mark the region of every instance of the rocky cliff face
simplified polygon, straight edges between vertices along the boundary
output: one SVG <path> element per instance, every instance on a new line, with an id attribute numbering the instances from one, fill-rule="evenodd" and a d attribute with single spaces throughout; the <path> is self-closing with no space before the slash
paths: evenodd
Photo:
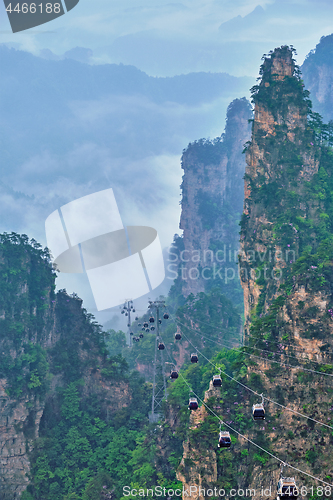
<path id="1" fill-rule="evenodd" d="M 252 116 L 251 108 L 247 100 L 244 98 L 233 101 L 228 108 L 225 134 L 213 141 L 202 140 L 191 143 L 182 155 L 182 166 L 184 173 L 182 186 L 182 208 L 180 227 L 184 232 L 179 274 L 182 282 L 182 294 L 186 296 L 208 290 L 214 286 L 220 286 L 226 289 L 228 284 L 234 289 L 237 280 L 235 252 L 239 249 L 239 229 L 238 224 L 242 210 L 243 198 L 243 178 L 245 167 L 245 159 L 242 153 L 245 143 L 249 138 L 250 127 L 248 121 Z"/>
<path id="2" fill-rule="evenodd" d="M 68 296 L 65 291 L 54 293 L 54 282 L 55 278 L 47 253 L 35 242 L 30 243 L 27 237 L 13 234 L 0 236 L 0 443 L 0 460 L 1 464 L 0 483 L 0 500 L 16 500 L 29 483 L 30 456 L 37 438 L 46 407 L 53 407 L 52 411 L 57 412 L 56 389 L 82 376 L 85 381 L 82 391 L 82 398 L 95 394 L 104 400 L 103 412 L 107 415 L 129 404 L 130 397 L 127 385 L 123 383 L 112 383 L 101 375 L 105 357 L 103 349 L 103 336 L 98 326 L 91 319 L 82 308 L 82 302 L 77 296 Z"/>
<path id="3" fill-rule="evenodd" d="M 247 332 L 254 319 L 270 314 L 270 307 L 277 308 L 276 301 L 283 307 L 284 321 L 289 334 L 294 338 L 304 334 L 313 322 L 321 317 L 321 337 L 329 337 L 329 318 L 328 311 L 331 289 L 323 274 L 318 276 L 318 267 L 311 264 L 325 237 L 330 237 L 331 228 L 325 206 L 326 194 L 317 194 L 321 187 L 320 178 L 331 175 L 324 168 L 331 167 L 328 163 L 329 148 L 315 132 L 312 127 L 308 94 L 304 89 L 290 49 L 284 47 L 275 50 L 262 66 L 262 80 L 254 90 L 255 112 L 251 141 L 247 150 L 247 164 L 245 180 L 245 199 L 242 225 L 240 262 Z M 309 268 L 299 267 L 308 257 Z M 310 281 L 320 279 L 322 286 L 316 286 Z M 313 316 L 309 315 L 308 310 L 314 311 Z M 314 192 L 309 192 L 312 184 Z"/>
<path id="4" fill-rule="evenodd" d="M 309 180 L 318 170 L 318 162 L 310 145 L 311 138 L 306 136 L 308 105 L 302 98 L 303 91 L 300 83 L 294 75 L 296 68 L 291 51 L 280 49 L 265 61 L 261 69 L 262 77 L 260 84 L 254 89 L 255 111 L 251 141 L 247 149 L 247 163 L 245 181 L 245 199 L 243 221 L 243 233 L 241 237 L 241 262 L 242 284 L 244 291 L 245 317 L 248 324 L 250 317 L 250 312 L 257 304 L 260 292 L 258 281 L 258 274 L 264 272 L 263 267 L 267 267 L 263 280 L 266 291 L 265 302 L 271 300 L 278 292 L 281 280 L 278 276 L 282 270 L 294 261 L 299 251 L 298 233 L 290 221 L 289 213 L 293 208 L 286 195 L 292 192 L 295 199 L 298 216 L 305 218 L 307 208 L 300 198 L 304 193 L 304 180 Z M 281 240 L 282 235 L 288 235 L 290 242 L 286 248 L 277 245 L 277 239 Z M 280 238 L 274 237 L 274 224 L 280 219 L 282 225 L 278 228 Z M 268 303 L 261 306 L 267 312 Z M 267 266 L 262 266 L 263 261 Z"/>
<path id="5" fill-rule="evenodd" d="M 244 213 L 242 217 L 240 271 L 244 297 L 246 328 L 245 348 L 236 365 L 228 371 L 246 386 L 265 397 L 266 422 L 253 422 L 251 405 L 260 402 L 260 398 L 244 388 L 224 379 L 222 392 L 223 404 L 214 412 L 244 436 L 233 434 L 236 438 L 231 452 L 223 450 L 216 458 L 217 477 L 206 481 L 210 488 L 227 484 L 230 488 L 255 489 L 257 498 L 274 497 L 282 463 L 244 439 L 249 439 L 281 460 L 302 471 L 332 484 L 333 462 L 330 451 L 331 437 L 333 334 L 333 245 L 333 213 L 332 208 L 333 168 L 332 153 L 324 124 L 312 112 L 308 93 L 304 88 L 299 70 L 293 58 L 293 49 L 285 46 L 275 50 L 265 57 L 260 73 L 260 83 L 252 89 L 255 110 L 251 141 L 247 146 Z M 295 476 L 298 486 L 306 488 L 324 486 L 303 473 L 287 467 L 283 475 Z M 271 489 L 269 493 L 262 492 L 262 487 Z M 210 459 L 212 468 L 215 459 L 211 454 Z M 190 455 L 186 447 L 184 458 Z M 199 447 L 191 451 L 193 457 Z M 195 471 L 199 475 L 199 464 Z M 326 427 L 314 421 L 325 423 Z"/>
<path id="6" fill-rule="evenodd" d="M 330 377 L 320 376 L 320 371 L 331 370 L 323 367 L 332 363 L 333 346 L 332 335 L 333 329 L 331 309 L 332 297 L 332 215 L 329 208 L 331 201 L 327 191 L 332 182 L 333 167 L 331 150 L 323 132 L 325 127 L 311 111 L 311 107 L 290 47 L 280 47 L 264 60 L 261 70 L 262 77 L 259 85 L 253 89 L 255 112 L 251 142 L 248 148 L 245 187 L 245 200 L 241 239 L 241 274 L 244 297 L 248 351 L 258 366 L 249 370 L 261 377 L 263 392 L 276 401 L 283 400 L 285 406 L 298 411 L 311 409 L 311 417 L 325 423 L 330 421 L 328 409 L 331 400 Z M 302 437 L 301 419 L 296 423 L 291 412 L 284 412 L 280 419 L 280 441 L 274 445 L 277 455 L 308 473 L 312 472 L 311 454 L 316 448 L 316 440 L 321 441 L 321 458 L 317 457 L 316 469 L 320 461 L 321 479 L 333 472 L 328 449 L 330 438 L 325 433 L 325 428 L 317 426 L 306 442 Z M 305 376 L 302 367 L 319 372 L 309 378 Z M 313 422 L 303 419 L 303 429 L 310 429 Z M 279 386 L 281 394 L 272 385 L 271 372 L 275 372 L 274 384 Z M 259 484 L 258 478 L 252 477 L 251 484 L 256 488 Z M 292 452 L 285 447 L 292 435 Z M 271 357 L 271 363 L 263 362 L 262 357 Z M 272 470 L 271 482 L 277 481 Z M 279 365 L 274 360 L 286 365 Z M 289 368 L 296 365 L 298 369 Z"/>
<path id="7" fill-rule="evenodd" d="M 28 453 L 32 449 L 31 444 L 32 440 L 35 436 L 31 435 L 29 440 L 23 431 L 24 426 L 30 425 L 33 429 L 38 429 L 41 416 L 43 412 L 43 405 L 38 401 L 32 402 L 27 398 L 19 403 L 15 400 L 10 398 L 6 392 L 7 380 L 1 378 L 0 385 L 1 408 L 0 413 L 1 449 L 0 453 L 1 461 L 0 478 L 1 476 L 0 491 L 1 498 L 8 499 L 14 499 L 19 498 L 20 493 L 26 488 L 29 481 L 27 475 L 30 469 Z M 29 403 L 34 405 L 27 409 Z"/>

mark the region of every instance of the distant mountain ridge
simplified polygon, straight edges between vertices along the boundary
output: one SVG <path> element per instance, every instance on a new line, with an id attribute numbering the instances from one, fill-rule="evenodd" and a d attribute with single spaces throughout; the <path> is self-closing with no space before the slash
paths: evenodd
<path id="1" fill-rule="evenodd" d="M 252 77 L 237 77 L 224 73 L 192 73 L 170 77 L 152 77 L 133 66 L 120 64 L 90 65 L 67 58 L 59 61 L 47 60 L 33 55 L 27 52 L 19 51 L 0 44 L 0 64 L 6 77 L 2 76 L 0 80 L 0 92 L 8 89 L 9 80 L 12 85 L 14 79 L 21 80 L 23 70 L 26 77 L 30 77 L 30 81 L 25 81 L 26 86 L 32 90 L 40 90 L 41 85 L 49 84 L 58 96 L 62 90 L 67 90 L 67 99 L 78 99 L 95 98 L 105 92 L 125 94 L 130 93 L 139 93 L 147 96 L 156 102 L 170 101 L 188 104 L 203 102 L 217 98 L 227 90 L 246 90 L 252 82 Z M 57 86 L 60 78 L 66 81 L 66 89 L 61 86 Z M 100 85 L 96 85 L 97 79 Z"/>

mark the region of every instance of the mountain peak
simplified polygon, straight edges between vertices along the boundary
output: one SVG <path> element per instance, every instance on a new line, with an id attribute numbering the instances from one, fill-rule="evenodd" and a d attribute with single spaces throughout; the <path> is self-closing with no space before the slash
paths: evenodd
<path id="1" fill-rule="evenodd" d="M 271 51 L 269 55 L 264 55 L 264 62 L 261 67 L 260 72 L 262 75 L 262 82 L 268 81 L 269 79 L 278 80 L 283 80 L 287 76 L 294 76 L 296 66 L 295 62 L 293 58 L 294 48 L 287 46 L 282 46 L 280 47 L 273 50 L 275 51 Z"/>
<path id="2" fill-rule="evenodd" d="M 255 129 L 260 128 L 270 135 L 276 133 L 275 126 L 285 125 L 293 135 L 295 131 L 305 130 L 307 117 L 310 111 L 311 106 L 308 99 L 308 94 L 304 89 L 300 71 L 293 57 L 295 51 L 294 47 L 282 46 L 263 56 L 263 63 L 260 69 L 261 80 L 259 84 L 251 88 L 253 102 L 255 105 L 255 121 L 254 125 Z M 301 135 L 298 139 L 302 139 Z"/>

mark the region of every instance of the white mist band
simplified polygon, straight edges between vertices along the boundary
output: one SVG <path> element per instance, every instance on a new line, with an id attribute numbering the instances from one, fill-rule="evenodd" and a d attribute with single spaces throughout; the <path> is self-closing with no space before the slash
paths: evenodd
<path id="1" fill-rule="evenodd" d="M 47 243 L 59 271 L 66 273 L 82 273 L 86 271 L 98 311 L 119 305 L 129 298 L 134 299 L 146 294 L 152 289 L 156 288 L 165 279 L 165 271 L 160 241 L 156 229 L 144 226 L 130 226 L 125 229 L 123 225 L 112 189 L 107 189 L 70 202 L 52 213 L 47 219 L 45 224 Z"/>

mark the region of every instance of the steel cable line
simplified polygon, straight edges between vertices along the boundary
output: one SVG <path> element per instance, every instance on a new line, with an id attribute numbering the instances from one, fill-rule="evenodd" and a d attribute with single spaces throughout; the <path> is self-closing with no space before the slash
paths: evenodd
<path id="1" fill-rule="evenodd" d="M 302 349 L 298 347 L 291 344 L 282 344 L 282 342 L 270 340 L 268 340 L 262 337 L 252 336 L 249 338 L 252 339 L 262 340 L 262 341 L 271 343 L 278 344 L 285 347 L 292 347 L 296 350 L 300 350 Z M 220 328 L 215 326 L 210 325 L 207 323 L 196 319 L 195 322 L 198 322 L 206 325 L 217 330 L 220 330 Z M 328 353 L 333 354 L 333 351 L 325 351 L 325 353 Z M 228 342 L 230 341 L 225 341 Z"/>
<path id="2" fill-rule="evenodd" d="M 222 345 L 229 349 L 241 347 L 243 347 L 242 345 L 238 343 L 238 344 L 232 342 L 224 339 L 224 342 L 228 342 L 228 343 L 232 344 L 232 347 L 226 345 L 220 342 L 215 341 L 203 334 L 202 333 L 202 332 L 187 326 L 179 321 L 178 322 L 179 324 L 193 331 L 197 334 L 200 335 L 208 340 L 217 344 Z"/>
<path id="3" fill-rule="evenodd" d="M 298 368 L 305 371 L 308 371 L 322 375 L 333 376 L 333 374 L 329 374 L 297 366 L 290 365 L 266 358 L 261 357 L 253 354 L 242 351 L 240 351 L 249 356 L 255 357 L 255 358 L 280 364 L 282 366 L 293 368 Z M 229 375 L 225 372 L 224 372 L 210 361 L 206 356 L 201 353 L 193 343 L 189 340 L 187 336 L 183 333 L 184 336 L 193 347 L 211 364 L 218 370 L 223 373 L 232 380 L 243 387 L 260 397 L 261 395 L 247 386 L 243 384 Z M 274 401 L 267 397 L 263 397 L 268 401 L 281 407 L 302 417 L 310 420 L 320 425 L 324 426 L 333 430 L 333 427 L 329 425 L 316 420 L 297 411 L 287 407 Z M 201 333 L 194 329 L 183 324 L 178 321 L 178 323 L 195 332 L 196 334 L 201 335 Z M 207 339 L 218 345 L 224 346 L 228 349 L 232 349 L 231 348 L 215 341 L 211 339 Z M 275 354 L 279 353 L 273 353 L 270 351 L 266 351 L 259 348 L 252 348 Z"/>
<path id="4" fill-rule="evenodd" d="M 193 329 L 193 328 L 186 325 L 178 320 L 176 320 L 174 321 L 181 325 L 190 330 L 191 330 L 197 334 L 199 334 L 203 337 L 219 345 L 221 345 L 227 348 L 228 349 L 237 348 L 242 346 L 238 344 L 236 347 L 231 347 L 224 344 L 220 342 L 215 341 L 211 339 L 203 334 L 202 334 L 200 330 Z M 225 339 L 225 342 L 233 343 L 230 341 L 226 341 Z"/>
<path id="5" fill-rule="evenodd" d="M 295 366 L 284 363 L 266 358 L 261 357 L 247 352 L 241 351 L 242 352 L 247 355 L 250 356 L 256 357 L 256 358 L 271 362 L 281 364 L 279 365 L 293 368 L 297 368 L 304 371 L 308 371 L 312 373 L 316 373 L 324 376 L 328 376 L 333 377 L 333 374 L 329 374 L 327 373 L 305 368 L 301 366 L 295 365 Z M 273 354 L 280 354 L 270 351 L 266 351 L 257 347 L 243 346 L 240 347 L 243 348 L 247 348 L 260 350 L 264 352 L 267 352 Z M 179 324 L 190 330 L 191 330 L 197 334 L 201 334 L 201 332 L 190 327 L 178 321 Z M 213 342 L 217 344 L 217 345 L 221 345 L 229 349 L 231 349 L 231 347 L 225 345 L 225 344 L 215 341 L 211 340 Z M 296 357 L 291 355 L 285 354 L 290 357 L 294 357 L 299 360 L 300 359 Z M 321 364 L 317 362 L 316 362 L 314 363 Z"/>
<path id="6" fill-rule="evenodd" d="M 333 374 L 329 374 L 327 373 L 314 370 L 305 368 L 301 366 L 293 365 L 291 365 L 266 358 L 261 357 L 253 354 L 244 352 L 244 354 L 246 354 L 249 356 L 256 357 L 254 358 L 260 359 L 274 363 L 281 364 L 279 365 L 291 368 L 295 368 L 305 371 L 318 374 L 320 375 L 333 377 Z"/>
<path id="7" fill-rule="evenodd" d="M 300 358 L 296 356 L 294 356 L 285 352 L 280 352 L 268 351 L 270 350 L 260 348 L 256 346 L 248 346 L 242 345 L 244 346 L 236 346 L 242 349 L 248 349 L 257 350 L 275 355 L 284 355 L 288 357 L 289 358 L 294 358 L 298 360 L 305 360 L 312 363 L 316 363 L 317 365 L 321 365 L 326 366 L 326 364 L 320 363 L 316 361 L 311 360 L 308 358 L 303 358 L 305 357 Z M 224 345 L 206 337 L 196 330 L 194 329 L 190 329 L 193 331 L 197 334 L 200 335 L 210 341 L 220 345 Z M 327 374 L 324 372 L 313 371 L 316 373 L 324 374 L 328 375 L 333 376 L 333 374 Z M 225 343 L 226 342 L 232 343 L 229 341 L 224 339 Z M 245 354 L 252 355 L 249 353 L 245 352 Z M 190 328 L 185 325 L 182 325 L 188 328 Z M 267 358 L 263 358 L 261 359 L 265 359 Z M 230 346 L 229 349 L 231 349 Z"/>
<path id="8" fill-rule="evenodd" d="M 270 351 L 255 346 L 251 346 L 239 345 L 240 344 L 236 345 L 235 344 L 236 348 L 246 349 L 245 348 L 256 350 L 254 349 L 259 350 L 265 352 L 279 355 L 284 354 L 289 357 L 292 357 L 296 359 L 301 359 L 297 357 L 286 353 L 281 353 Z M 229 349 L 233 348 L 235 347 L 230 347 L 220 342 L 213 340 L 206 336 L 199 330 L 199 331 L 188 326 L 178 321 L 178 323 L 194 332 L 198 335 L 200 335 L 204 338 L 219 345 L 221 345 Z M 307 358 L 301 358 L 307 360 L 312 363 L 321 364 L 316 361 L 313 361 Z M 224 339 L 224 342 L 229 342 L 227 343 L 233 344 L 232 341 L 231 341 Z M 262 358 L 265 359 L 267 358 Z"/>
<path id="9" fill-rule="evenodd" d="M 197 332 L 199 331 L 193 329 L 194 332 L 196 332 L 196 334 L 201 336 L 201 337 L 206 339 L 209 341 L 222 346 L 229 350 L 232 349 L 242 348 L 244 346 L 238 345 L 240 344 L 236 345 L 235 343 L 235 345 L 231 347 L 224 344 L 211 339 L 208 337 L 204 335 L 200 332 Z M 179 324 L 181 324 L 180 322 Z M 188 328 L 187 326 L 186 328 Z"/>
<path id="10" fill-rule="evenodd" d="M 260 446 L 250 439 L 245 436 L 225 422 L 200 398 L 197 394 L 192 391 L 197 398 L 214 416 L 218 418 L 219 422 L 231 429 L 234 432 L 270 456 L 286 466 L 291 468 L 297 471 L 302 474 L 304 474 L 311 478 L 329 486 L 333 488 L 333 484 L 328 483 L 323 480 L 312 475 L 295 467 L 288 463 L 282 460 L 278 457 Z M 182 377 L 185 382 L 187 381 Z"/>
<path id="11" fill-rule="evenodd" d="M 237 380 L 225 372 L 220 368 L 218 367 L 208 359 L 205 355 L 201 353 L 193 343 L 187 338 L 185 334 L 184 335 L 184 336 L 188 341 L 196 350 L 199 354 L 209 362 L 215 369 L 221 373 L 222 373 L 235 382 L 256 395 L 260 397 L 262 397 L 268 401 L 281 407 L 302 417 L 310 420 L 322 426 L 324 426 L 333 430 L 333 426 L 331 426 L 322 422 L 316 420 L 297 411 L 280 404 L 269 398 L 263 396 Z"/>
<path id="12" fill-rule="evenodd" d="M 315 363 L 319 365 L 323 365 L 323 363 L 320 363 L 316 361 L 311 360 L 308 358 L 299 358 L 296 356 L 291 355 L 286 353 L 281 353 L 270 351 L 266 349 L 262 349 L 256 346 L 252 346 L 246 345 L 241 346 L 239 345 L 238 347 L 251 349 L 255 349 L 273 354 L 284 354 L 289 357 L 292 357 L 299 360 L 300 359 L 304 359 L 312 363 Z M 189 327 L 182 323 L 178 320 L 178 323 L 193 331 L 198 334 L 200 333 L 201 336 L 215 343 L 220 345 L 224 345 L 225 344 L 220 344 L 217 342 L 204 335 L 199 331 L 190 327 Z M 275 343 L 285 347 L 289 346 L 291 347 L 295 347 L 291 344 L 282 344 L 279 342 L 273 342 Z M 229 340 L 223 339 L 225 340 L 223 341 L 228 343 L 233 344 L 233 342 Z M 207 323 L 201 322 L 202 323 L 206 324 Z M 297 349 L 295 350 L 301 350 L 299 349 L 295 348 Z M 253 337 L 251 338 L 255 338 L 257 337 Z M 212 327 L 215 328 L 217 327 Z"/>
<path id="13" fill-rule="evenodd" d="M 250 336 L 252 337 L 249 337 L 250 340 L 253 339 L 259 340 L 268 343 L 272 343 L 280 345 L 286 347 L 291 347 L 297 350 L 301 351 L 301 348 L 292 344 L 283 344 L 282 342 L 265 339 L 264 337 Z M 325 353 L 328 353 L 333 354 L 333 351 L 325 351 Z"/>
<path id="14" fill-rule="evenodd" d="M 265 352 L 276 355 L 281 355 L 283 354 L 289 357 L 291 357 L 297 359 L 297 360 L 304 359 L 310 362 L 318 364 L 322 364 L 315 361 L 313 361 L 308 358 L 299 358 L 296 356 L 291 355 L 283 352 L 279 353 L 279 352 L 268 351 L 267 349 L 263 349 L 256 346 L 237 345 L 236 348 L 245 349 L 249 349 L 258 350 L 264 352 Z M 193 331 L 198 335 L 200 335 L 208 340 L 217 344 L 222 345 L 226 347 L 225 344 L 221 343 L 218 342 L 208 338 L 209 337 L 205 336 L 199 331 L 191 328 L 192 332 Z M 233 342 L 224 339 L 224 342 L 232 343 Z M 190 328 L 185 325 L 182 325 L 188 328 Z M 231 346 L 227 348 L 231 349 Z M 183 323 L 178 323 L 181 324 Z M 245 353 L 248 354 L 250 353 Z M 262 358 L 265 359 L 267 358 Z"/>
<path id="15" fill-rule="evenodd" d="M 245 436 L 225 422 L 205 403 L 205 401 L 200 398 L 192 389 L 189 384 L 180 372 L 179 374 L 190 390 L 190 392 L 194 394 L 197 399 L 219 420 L 220 424 L 221 423 L 246 440 L 270 456 L 286 466 L 291 468 L 302 474 L 303 474 L 331 487 L 333 487 L 333 484 L 328 483 L 323 480 L 312 475 L 297 468 L 282 460 L 278 457 L 263 448 L 250 439 Z M 172 359 L 167 349 L 166 348 L 169 358 Z M 253 393 L 252 389 L 250 389 Z"/>
<path id="16" fill-rule="evenodd" d="M 262 337 L 261 338 L 259 337 L 252 336 L 248 339 L 254 339 L 267 343 L 272 343 L 276 344 L 280 346 L 287 347 L 292 347 L 295 351 L 299 351 L 301 353 L 300 354 L 305 352 L 299 347 L 292 344 L 286 344 L 280 343 L 282 342 L 268 340 Z M 326 350 L 322 353 L 325 354 L 333 354 L 333 351 L 326 351 Z M 244 344 L 244 347 L 251 347 L 249 346 L 245 346 Z M 309 361 L 314 362 L 316 361 L 309 360 Z M 320 363 L 316 362 L 319 364 L 322 364 Z"/>
<path id="17" fill-rule="evenodd" d="M 200 323 L 201 323 L 217 330 L 221 330 L 221 328 L 214 326 L 211 325 L 207 323 L 200 320 L 195 319 L 194 321 Z M 178 319 L 174 320 L 177 321 L 177 320 Z M 222 333 L 221 331 L 220 333 Z"/>

